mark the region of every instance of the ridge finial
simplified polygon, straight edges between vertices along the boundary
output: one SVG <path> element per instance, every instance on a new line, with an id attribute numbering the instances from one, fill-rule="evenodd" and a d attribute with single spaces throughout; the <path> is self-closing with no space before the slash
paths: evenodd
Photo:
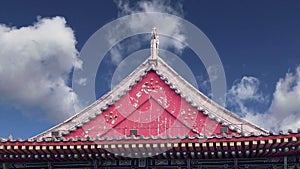
<path id="1" fill-rule="evenodd" d="M 156 60 L 158 56 L 159 42 L 159 37 L 156 31 L 156 30 L 155 26 L 153 29 L 152 27 L 151 40 L 151 59 Z"/>

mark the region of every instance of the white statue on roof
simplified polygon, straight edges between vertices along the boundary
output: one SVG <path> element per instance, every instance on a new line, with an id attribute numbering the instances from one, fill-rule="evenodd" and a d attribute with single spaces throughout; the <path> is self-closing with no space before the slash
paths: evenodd
<path id="1" fill-rule="evenodd" d="M 159 36 L 157 34 L 155 26 L 152 30 L 151 37 L 151 59 L 157 59 L 158 55 L 159 41 Z"/>

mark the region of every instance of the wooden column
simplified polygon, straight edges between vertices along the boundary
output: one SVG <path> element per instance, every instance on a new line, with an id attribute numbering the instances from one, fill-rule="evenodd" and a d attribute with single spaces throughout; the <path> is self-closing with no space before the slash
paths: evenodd
<path id="1" fill-rule="evenodd" d="M 187 162 L 187 169 L 191 169 L 191 161 L 188 157 Z"/>
<path id="2" fill-rule="evenodd" d="M 234 167 L 232 168 L 237 169 L 239 168 L 238 165 L 238 161 L 235 157 L 234 162 Z"/>
<path id="3" fill-rule="evenodd" d="M 7 163 L 2 163 L 2 168 L 5 169 L 9 169 L 9 164 Z"/>
<path id="4" fill-rule="evenodd" d="M 283 165 L 284 169 L 286 169 L 288 168 L 287 161 L 287 156 L 284 156 L 284 167 Z"/>
<path id="5" fill-rule="evenodd" d="M 98 160 L 93 160 L 93 169 L 98 169 Z"/>
<path id="6" fill-rule="evenodd" d="M 52 163 L 50 162 L 48 162 L 48 169 L 53 169 Z"/>

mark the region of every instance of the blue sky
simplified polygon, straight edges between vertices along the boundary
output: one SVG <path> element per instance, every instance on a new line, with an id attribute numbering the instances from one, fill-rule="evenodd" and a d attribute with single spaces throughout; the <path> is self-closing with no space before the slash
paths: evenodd
<path id="1" fill-rule="evenodd" d="M 167 1 L 163 3 L 148 1 L 131 2 L 95 1 L 86 2 L 62 1 L 13 1 L 1 2 L 0 13 L 0 137 L 8 137 L 10 133 L 16 138 L 25 138 L 33 136 L 53 126 L 72 114 L 63 112 L 70 111 L 70 98 L 77 94 L 71 92 L 70 74 L 74 67 L 80 67 L 81 59 L 77 54 L 91 35 L 103 26 L 119 17 L 136 12 L 165 12 L 177 15 L 192 23 L 205 33 L 217 51 L 224 67 L 227 83 L 227 107 L 243 117 L 266 128 L 274 130 L 292 128 L 296 129 L 300 124 L 300 109 L 297 105 L 300 101 L 300 1 L 279 1 L 275 0 L 253 1 L 204 1 L 188 0 L 173 4 Z M 187 47 L 179 54 L 181 59 L 185 61 L 194 73 L 201 91 L 208 95 L 210 94 L 210 86 L 207 82 L 207 74 L 200 62 Z M 111 76 L 120 60 L 114 61 L 111 57 L 115 54 L 109 53 L 98 70 L 107 69 L 108 74 L 97 74 L 95 94 L 99 97 L 110 89 L 107 81 Z M 147 47 L 148 43 L 143 37 L 136 36 L 134 40 L 142 40 L 141 48 Z M 134 42 L 131 38 L 119 44 L 124 45 Z M 115 50 L 119 49 L 116 45 Z"/>

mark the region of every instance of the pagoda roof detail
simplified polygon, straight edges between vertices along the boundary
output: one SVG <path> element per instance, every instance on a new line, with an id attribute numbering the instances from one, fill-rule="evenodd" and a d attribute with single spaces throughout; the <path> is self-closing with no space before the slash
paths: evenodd
<path id="1" fill-rule="evenodd" d="M 149 109 L 152 105 L 159 110 L 159 116 L 157 116 L 156 125 L 163 125 L 165 131 L 170 127 L 170 123 L 175 123 L 179 127 L 185 128 L 185 134 L 190 136 L 195 135 L 205 135 L 210 136 L 214 134 L 221 135 L 218 131 L 222 127 L 226 127 L 229 134 L 235 133 L 237 135 L 247 135 L 256 134 L 254 135 L 268 134 L 268 131 L 256 125 L 241 118 L 218 104 L 206 96 L 189 83 L 158 56 L 158 36 L 155 29 L 153 29 L 151 39 L 151 56 L 138 67 L 128 76 L 110 91 L 80 112 L 54 127 L 34 137 L 38 139 L 53 137 L 53 132 L 58 136 L 68 137 L 91 137 L 88 132 L 94 127 L 90 124 L 101 126 L 105 128 L 114 129 L 118 127 L 123 129 L 129 127 L 134 128 L 139 124 L 128 122 L 135 120 L 129 118 L 133 115 L 141 114 L 141 112 L 149 112 L 143 114 L 145 117 L 152 113 Z M 207 133 L 203 132 L 204 127 L 198 128 L 193 127 L 201 123 L 201 120 L 213 121 L 215 123 L 209 123 L 214 125 L 214 130 Z M 176 137 L 176 131 L 167 132 L 157 131 L 155 134 L 153 130 L 147 130 L 148 134 L 143 133 L 143 136 L 148 137 L 152 135 L 157 135 Z M 102 132 L 91 135 L 93 137 L 110 137 L 121 132 L 115 132 L 110 135 Z M 131 104 L 131 108 L 125 107 L 126 110 L 117 107 L 121 105 L 128 105 L 128 99 Z M 179 103 L 178 109 L 170 110 Z M 141 97 L 143 89 L 146 97 Z M 166 122 L 162 123 L 163 120 L 170 120 L 168 124 Z M 140 103 L 133 103 L 135 98 Z M 165 119 L 158 119 L 160 115 Z M 124 130 L 123 136 L 127 136 Z M 167 103 L 163 100 L 168 98 Z M 181 101 L 172 101 L 178 99 Z M 140 104 L 143 101 L 144 105 Z M 197 115 L 194 118 L 193 114 Z M 187 121 L 192 119 L 192 122 Z M 122 135 L 117 136 L 122 138 Z M 117 109 L 116 113 L 113 111 Z M 195 131 L 198 129 L 202 131 Z M 153 87 L 156 85 L 158 88 Z M 169 104 L 168 106 L 163 104 Z M 149 124 L 147 127 L 150 128 Z M 159 85 L 154 84 L 159 83 Z"/>
<path id="2" fill-rule="evenodd" d="M 56 139 L 52 138 L 48 139 L 44 138 L 40 140 L 38 139 L 17 140 L 5 139 L 0 139 L 0 160 L 8 162 L 27 161 L 73 161 L 95 159 L 103 160 L 110 159 L 138 158 L 152 156 L 152 158 L 164 159 L 173 157 L 180 158 L 213 159 L 248 158 L 270 157 L 292 155 L 299 154 L 300 150 L 299 132 L 294 132 L 290 131 L 289 133 L 284 133 L 260 135 L 242 136 L 218 137 L 214 136 L 206 138 L 189 137 L 185 138 L 179 138 L 171 140 L 163 138 L 140 138 L 130 137 L 122 139 L 79 138 L 75 139 L 71 138 L 67 139 L 62 138 Z M 132 152 L 131 156 L 124 157 L 127 152 Z M 164 150 L 164 153 L 156 154 L 158 150 Z M 59 157 L 57 154 L 59 151 Z M 189 153 L 186 157 L 186 153 Z"/>

